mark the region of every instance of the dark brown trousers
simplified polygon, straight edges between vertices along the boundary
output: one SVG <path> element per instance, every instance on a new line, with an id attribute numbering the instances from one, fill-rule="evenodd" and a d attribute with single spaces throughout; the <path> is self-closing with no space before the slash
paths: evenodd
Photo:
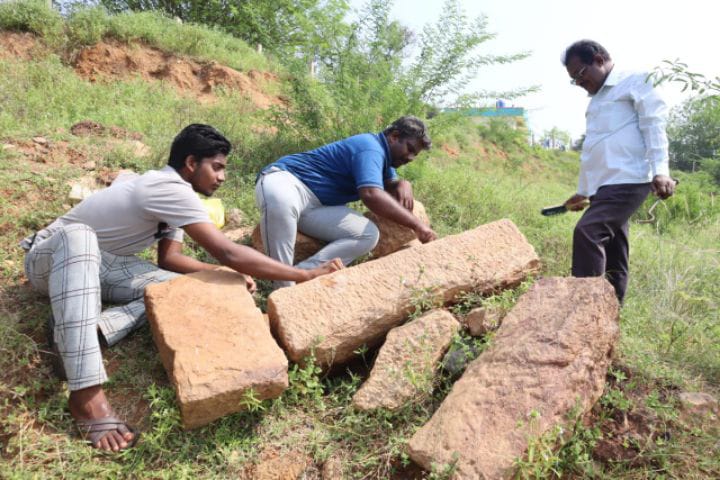
<path id="1" fill-rule="evenodd" d="M 629 220 L 633 213 L 641 206 L 651 189 L 649 183 L 643 184 L 627 184 L 609 185 L 601 187 L 594 196 L 590 197 L 591 204 L 575 227 L 573 241 L 572 276 L 579 277 L 606 276 L 615 289 L 617 297 L 622 304 L 627 288 L 629 265 L 629 245 L 628 240 Z"/>

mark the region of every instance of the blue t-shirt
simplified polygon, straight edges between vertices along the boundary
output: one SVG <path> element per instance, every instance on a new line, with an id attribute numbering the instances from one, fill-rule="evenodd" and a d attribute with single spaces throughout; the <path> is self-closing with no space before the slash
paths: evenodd
<path id="1" fill-rule="evenodd" d="M 291 173 L 304 183 L 316 196 L 322 204 L 327 206 L 342 205 L 359 199 L 358 189 L 364 187 L 377 187 L 383 189 L 385 180 L 397 178 L 397 173 L 391 165 L 391 158 L 388 143 L 383 133 L 376 134 L 366 133 L 353 136 L 318 148 L 307 152 L 289 155 L 264 168 L 263 172 L 273 166 Z"/>

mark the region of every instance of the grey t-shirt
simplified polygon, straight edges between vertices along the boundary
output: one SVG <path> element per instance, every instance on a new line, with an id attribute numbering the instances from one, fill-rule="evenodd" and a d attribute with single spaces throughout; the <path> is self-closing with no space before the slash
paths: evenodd
<path id="1" fill-rule="evenodd" d="M 100 249 L 116 255 L 132 255 L 140 252 L 162 238 L 168 238 L 182 243 L 183 235 L 182 226 L 198 223 L 212 223 L 206 210 L 191 185 L 187 182 L 169 165 L 158 171 L 151 170 L 141 175 L 126 175 L 118 178 L 111 186 L 88 197 L 66 214 L 60 217 L 39 233 L 36 242 L 49 236 L 61 226 L 80 223 L 90 226 L 96 232 Z M 27 249 L 26 238 L 21 245 Z"/>

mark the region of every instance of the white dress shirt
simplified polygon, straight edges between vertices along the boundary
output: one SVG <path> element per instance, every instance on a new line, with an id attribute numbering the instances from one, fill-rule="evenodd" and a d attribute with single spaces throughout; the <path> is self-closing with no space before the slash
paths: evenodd
<path id="1" fill-rule="evenodd" d="M 619 72 L 614 67 L 599 91 L 591 98 L 586 113 L 586 136 L 582 147 L 580 172 L 577 193 L 584 196 L 593 196 L 600 187 L 607 185 L 649 183 L 655 175 L 669 175 L 668 158 L 668 143 L 665 130 L 667 111 L 667 106 L 647 77 L 647 73 Z"/>

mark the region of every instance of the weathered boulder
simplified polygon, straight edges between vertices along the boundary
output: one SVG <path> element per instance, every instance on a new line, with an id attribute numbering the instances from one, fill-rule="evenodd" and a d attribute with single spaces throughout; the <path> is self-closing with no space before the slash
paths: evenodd
<path id="1" fill-rule="evenodd" d="M 456 479 L 498 479 L 512 477 L 516 458 L 523 456 L 531 438 L 538 438 L 556 425 L 566 423 L 569 412 L 586 413 L 602 394 L 606 375 L 619 334 L 618 303 L 612 287 L 603 277 L 589 278 L 547 278 L 539 280 L 519 301 L 505 318 L 493 341 L 492 346 L 472 362 L 428 423 L 415 433 L 408 445 L 410 457 L 425 469 L 455 462 Z"/>
<path id="2" fill-rule="evenodd" d="M 379 408 L 398 409 L 412 399 L 431 392 L 434 377 L 439 361 L 451 343 L 453 335 L 457 332 L 460 326 L 457 320 L 447 311 L 438 309 L 427 313 L 420 317 L 390 331 L 376 359 L 369 378 L 355 394 L 352 402 L 355 407 L 361 410 L 369 410 Z"/>
<path id="3" fill-rule="evenodd" d="M 420 244 L 414 231 L 408 228 L 370 212 L 366 212 L 365 216 L 375 223 L 379 230 L 380 234 L 378 243 L 371 253 L 375 258 L 384 256 L 406 247 L 416 246 Z M 294 256 L 294 265 L 312 256 L 328 243 L 308 236 L 299 231 L 297 233 Z M 266 254 L 263 242 L 259 224 L 252 232 L 252 244 L 255 249 Z M 429 220 L 424 207 L 419 201 L 414 200 L 413 214 L 422 220 L 425 224 L 429 225 Z"/>
<path id="4" fill-rule="evenodd" d="M 372 212 L 368 212 L 364 215 L 376 224 L 380 233 L 378 244 L 371 252 L 374 258 L 382 257 L 399 250 L 407 245 L 412 241 L 415 246 L 418 238 L 412 229 L 398 224 L 388 219 L 379 216 Z M 427 225 L 431 224 L 422 203 L 415 199 L 412 213 Z"/>
<path id="5" fill-rule="evenodd" d="M 294 264 L 299 263 L 315 254 L 326 245 L 326 242 L 308 236 L 298 231 L 297 234 L 294 255 Z M 252 231 L 252 244 L 255 249 L 263 253 L 267 253 L 264 246 L 259 225 Z"/>
<path id="6" fill-rule="evenodd" d="M 288 387 L 288 361 L 272 337 L 268 324 L 246 289 L 243 277 L 239 273 L 223 270 L 214 270 L 185 275 L 163 283 L 147 286 L 145 293 L 146 309 L 154 340 L 167 373 L 176 391 L 184 428 L 192 428 L 202 426 L 222 416 L 243 409 L 242 401 L 251 389 L 258 399 L 276 398 Z"/>
<path id="7" fill-rule="evenodd" d="M 495 330 L 499 327 L 503 317 L 503 313 L 502 309 L 494 307 L 479 307 L 470 311 L 466 316 L 464 322 L 471 336 L 476 337 L 484 335 L 489 332 Z"/>
<path id="8" fill-rule="evenodd" d="M 276 290 L 268 297 L 268 311 L 273 331 L 291 360 L 298 362 L 310 354 L 313 348 L 318 361 L 323 366 L 344 362 L 352 357 L 355 350 L 364 345 L 373 346 L 381 341 L 389 330 L 402 322 L 418 303 L 428 301 L 447 302 L 462 292 L 470 290 L 486 292 L 516 284 L 539 269 L 540 264 L 534 249 L 510 220 L 500 220 L 457 235 L 450 236 L 410 249 L 402 250 L 387 256 L 286 288 Z"/>

